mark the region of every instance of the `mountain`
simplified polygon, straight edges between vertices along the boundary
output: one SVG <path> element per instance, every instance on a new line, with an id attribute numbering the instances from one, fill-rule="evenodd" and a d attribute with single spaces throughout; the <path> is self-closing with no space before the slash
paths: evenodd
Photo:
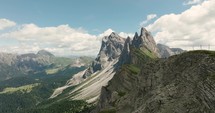
<path id="1" fill-rule="evenodd" d="M 79 73 L 75 75 L 69 80 L 65 86 L 56 89 L 52 96 L 49 98 L 54 98 L 61 94 L 63 91 L 72 87 L 76 86 L 74 89 L 69 92 L 70 96 L 71 96 L 76 100 L 81 100 L 83 99 L 88 101 L 89 102 L 96 102 L 100 94 L 101 88 L 102 86 L 106 86 L 108 82 L 113 76 L 115 73 L 115 64 L 117 63 L 122 51 L 124 47 L 124 45 L 125 39 L 121 37 L 117 34 L 113 32 L 109 36 L 105 36 L 102 40 L 102 42 L 100 50 L 96 58 L 92 63 L 90 67 L 84 71 L 80 72 Z"/>
<path id="2" fill-rule="evenodd" d="M 28 113 L 33 112 L 32 110 L 44 102 L 48 101 L 48 99 L 55 89 L 64 85 L 68 79 L 69 79 L 74 75 L 81 71 L 85 70 L 92 60 L 92 58 L 84 56 L 85 57 L 73 58 L 57 57 L 45 50 L 41 50 L 36 54 L 32 53 L 17 55 L 19 54 L 0 53 L 0 113 Z M 83 107 L 80 105 L 86 105 L 85 101 L 72 101 L 71 103 L 78 105 L 72 109 L 75 110 L 79 110 L 78 106 Z M 39 111 L 39 113 L 44 112 L 49 113 L 60 112 L 56 110 L 53 111 L 49 109 L 48 111 Z M 67 104 L 70 102 L 66 101 Z M 68 109 L 69 110 L 72 108 Z"/>
<path id="3" fill-rule="evenodd" d="M 214 83 L 215 83 L 215 51 L 185 51 L 179 48 L 173 48 L 160 44 L 156 44 L 151 34 L 145 28 L 141 28 L 140 35 L 136 32 L 133 38 L 127 37 L 126 39 L 113 32 L 109 36 L 105 36 L 102 40 L 101 48 L 95 60 L 91 62 L 90 58 L 86 57 L 82 57 L 74 59 L 68 64 L 69 60 L 66 58 L 57 57 L 46 51 L 42 50 L 36 54 L 15 55 L 5 54 L 8 58 L 0 56 L 4 60 L 0 60 L 9 67 L 17 61 L 17 57 L 22 58 L 24 62 L 29 62 L 21 65 L 22 69 L 27 69 L 37 70 L 33 67 L 35 60 L 40 65 L 47 64 L 43 70 L 34 72 L 28 70 L 33 76 L 16 77 L 0 82 L 0 106 L 0 112 L 5 113 L 15 113 L 27 113 L 31 112 L 36 113 L 57 113 L 61 112 L 84 113 L 166 113 L 182 113 L 187 112 L 196 113 L 201 112 L 211 113 L 215 111 L 214 103 L 215 97 Z"/>
<path id="4" fill-rule="evenodd" d="M 215 52 L 211 51 L 193 51 L 189 52 L 186 52 L 179 55 L 173 56 L 166 59 L 156 59 L 152 58 L 143 63 L 139 66 L 135 63 L 124 65 L 122 67 L 114 76 L 107 86 L 102 88 L 100 99 L 96 109 L 94 112 L 97 113 L 109 112 L 120 113 L 183 113 L 188 112 L 193 113 L 197 113 L 204 112 L 211 113 L 215 111 L 214 103 L 215 97 L 214 83 L 215 83 L 214 75 L 215 73 Z M 141 61 L 142 57 L 136 57 L 138 61 Z M 143 53 L 143 57 L 147 57 L 147 54 Z"/>
<path id="5" fill-rule="evenodd" d="M 66 90 L 72 87 L 76 87 L 75 88 L 69 91 L 68 90 L 69 96 L 75 100 L 86 100 L 90 103 L 97 102 L 101 91 L 101 87 L 105 86 L 107 85 L 109 80 L 111 80 L 115 73 L 120 69 L 122 65 L 127 64 L 134 63 L 141 64 L 143 63 L 137 60 L 136 61 L 136 57 L 141 56 L 143 52 L 144 53 L 146 54 L 151 58 L 157 58 L 161 57 L 159 49 L 152 36 L 150 32 L 148 32 L 145 28 L 141 28 L 140 34 L 139 36 L 136 32 L 132 40 L 129 36 L 126 40 L 117 34 L 113 32 L 109 36 L 105 36 L 102 40 L 102 42 L 100 50 L 96 58 L 92 63 L 90 67 L 84 71 L 80 72 L 72 77 L 70 80 L 68 80 L 65 86 L 57 88 L 54 92 L 50 98 L 55 98 Z M 144 57 L 142 59 L 143 61 L 149 59 Z M 135 52 L 131 52 L 132 49 Z"/>
<path id="6" fill-rule="evenodd" d="M 29 74 L 36 73 L 55 68 L 56 69 L 64 67 L 68 65 L 70 65 L 74 67 L 88 66 L 90 61 L 92 61 L 92 58 L 88 57 L 83 57 L 72 59 L 71 58 L 59 57 L 54 56 L 53 54 L 49 52 L 44 50 L 40 50 L 37 54 L 32 53 L 22 54 L 21 55 L 8 53 L 0 53 L 0 81 L 2 81 L 15 77 L 21 76 L 25 76 Z"/>
<path id="7" fill-rule="evenodd" d="M 167 58 L 173 55 L 179 54 L 185 52 L 185 51 L 179 48 L 171 48 L 165 45 L 161 44 L 157 44 L 158 49 L 160 54 L 162 58 Z"/>
<path id="8" fill-rule="evenodd" d="M 24 76 L 14 77 L 10 79 L 6 80 L 0 82 L 0 112 L 3 113 L 29 113 L 34 112 L 30 109 L 34 109 L 44 102 L 48 101 L 49 96 L 53 93 L 53 90 L 64 85 L 67 80 L 80 71 L 82 71 L 87 68 L 83 66 L 81 67 L 75 67 L 67 66 L 63 68 L 56 71 L 54 68 L 54 72 L 41 72 L 34 74 L 28 74 L 28 76 Z M 39 111 L 38 113 L 54 113 L 50 108 L 49 111 L 43 111 L 45 112 Z M 82 104 L 82 103 L 78 104 L 79 102 L 79 101 L 75 102 L 70 102 L 74 104 L 77 103 L 78 105 Z"/>
<path id="9" fill-rule="evenodd" d="M 51 53 L 45 50 L 42 50 L 38 51 L 37 55 L 46 56 L 53 57 L 55 56 Z"/>
<path id="10" fill-rule="evenodd" d="M 138 33 L 135 33 L 135 35 L 132 41 L 132 45 L 137 48 L 145 48 L 145 47 L 149 50 L 155 54 L 156 54 L 156 56 L 160 57 L 160 55 L 158 49 L 156 45 L 156 42 L 155 42 L 153 37 L 150 32 L 148 32 L 145 28 L 141 28 L 141 32 L 139 36 L 138 37 Z"/>
<path id="11" fill-rule="evenodd" d="M 121 55 L 118 63 L 117 64 L 118 68 L 122 66 L 124 64 L 129 64 L 133 62 L 142 63 L 134 60 L 136 56 L 135 54 L 139 54 L 139 53 L 143 52 L 147 53 L 150 57 L 155 58 L 159 58 L 160 56 L 159 49 L 158 49 L 156 44 L 151 34 L 145 28 L 141 28 L 141 32 L 139 36 L 137 32 L 136 32 L 132 41 L 130 37 L 127 38 L 125 42 L 123 51 Z M 137 52 L 132 52 L 135 51 Z M 131 51 L 132 50 L 134 51 Z"/>
<path id="12" fill-rule="evenodd" d="M 172 49 L 164 45 L 156 45 L 153 40 L 153 39 L 146 30 L 142 28 L 140 36 L 136 33 L 132 41 L 129 37 L 125 40 L 124 48 L 117 64 L 117 70 L 113 77 L 106 86 L 102 87 L 102 88 L 99 100 L 95 108 L 90 112 L 95 113 L 174 113 L 182 113 L 189 112 L 193 113 L 200 112 L 204 112 L 211 113 L 215 111 L 214 103 L 215 97 L 215 90 L 213 90 L 214 85 L 215 63 L 215 51 L 193 51 L 187 52 L 177 48 Z M 164 59 L 159 57 L 166 57 Z M 144 33 L 145 35 L 141 34 Z"/>

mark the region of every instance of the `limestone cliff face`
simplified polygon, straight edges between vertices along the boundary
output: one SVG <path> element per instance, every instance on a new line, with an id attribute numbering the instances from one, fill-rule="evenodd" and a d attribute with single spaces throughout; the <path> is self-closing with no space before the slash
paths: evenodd
<path id="1" fill-rule="evenodd" d="M 106 67 L 107 67 L 109 61 L 110 63 L 113 59 L 114 60 L 118 59 L 121 54 L 123 50 L 125 41 L 124 38 L 121 37 L 117 34 L 113 32 L 114 33 L 112 33 L 108 36 L 106 36 L 103 38 L 101 47 L 96 59 L 92 62 L 92 64 L 89 68 L 84 75 L 84 77 L 85 77 L 89 76 L 97 71 L 101 70 Z"/>
<path id="2" fill-rule="evenodd" d="M 157 59 L 149 58 L 147 54 L 143 53 L 144 57 L 150 59 L 146 60 L 140 67 L 135 63 L 123 65 L 122 67 L 114 76 L 107 87 L 103 87 L 99 102 L 96 109 L 93 112 L 97 113 L 102 112 L 128 113 L 187 113 L 185 112 L 194 113 L 211 113 L 215 112 L 215 52 L 205 51 L 195 51 L 191 52 L 186 52 L 182 54 L 170 57 L 167 59 Z M 142 58 L 136 54 L 136 60 L 140 62 Z M 132 48 L 131 51 L 135 51 Z"/>
<path id="3" fill-rule="evenodd" d="M 130 48 L 131 44 L 131 39 L 132 38 L 128 37 L 125 42 L 124 44 L 124 48 L 121 54 L 118 62 L 116 67 L 117 69 L 120 68 L 123 64 L 127 64 L 131 62 L 131 57 L 130 50 L 131 46 Z"/>
<path id="4" fill-rule="evenodd" d="M 102 42 L 100 50 L 96 58 L 89 67 L 89 68 L 75 75 L 69 80 L 68 81 L 65 86 L 57 88 L 54 92 L 50 98 L 54 98 L 58 96 L 60 94 L 66 89 L 73 86 L 78 85 L 72 90 L 70 90 L 69 95 L 71 95 L 74 100 L 85 100 L 90 103 L 97 102 L 98 99 L 100 95 L 101 89 L 102 87 L 107 85 L 108 81 L 112 78 L 116 71 L 115 68 L 117 62 L 122 52 L 124 47 L 125 39 L 121 37 L 117 34 L 113 32 L 109 36 L 105 36 L 102 40 Z"/>

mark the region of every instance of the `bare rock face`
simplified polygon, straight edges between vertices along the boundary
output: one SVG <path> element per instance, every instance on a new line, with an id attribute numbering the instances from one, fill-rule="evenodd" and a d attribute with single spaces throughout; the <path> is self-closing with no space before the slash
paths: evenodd
<path id="1" fill-rule="evenodd" d="M 131 62 L 130 45 L 131 47 L 131 38 L 129 37 L 128 36 L 124 44 L 124 48 L 120 56 L 119 60 L 117 64 L 117 68 L 120 68 L 123 64 L 127 64 Z"/>
<path id="2" fill-rule="evenodd" d="M 75 75 L 69 80 L 68 81 L 66 85 L 62 87 L 56 89 L 50 98 L 54 98 L 60 94 L 66 89 L 75 85 L 77 85 L 78 86 L 74 88 L 76 89 L 71 90 L 69 94 L 72 95 L 73 100 L 87 100 L 87 102 L 92 103 L 98 100 L 98 98 L 100 95 L 101 89 L 102 87 L 107 85 L 110 79 L 112 79 L 112 78 L 115 73 L 115 66 L 122 52 L 124 47 L 125 39 L 121 37 L 117 34 L 113 32 L 110 35 L 103 38 L 101 48 L 96 58 L 89 67 L 88 69 Z"/>
<path id="3" fill-rule="evenodd" d="M 101 70 L 107 66 L 108 62 L 110 62 L 115 59 L 118 59 L 122 52 L 123 51 L 125 39 L 121 37 L 117 34 L 113 32 L 114 33 L 112 33 L 108 36 L 106 36 L 103 38 L 101 47 L 96 59 L 92 62 L 92 64 L 87 71 L 84 76 L 86 78 L 88 76 L 89 76 L 97 71 Z"/>

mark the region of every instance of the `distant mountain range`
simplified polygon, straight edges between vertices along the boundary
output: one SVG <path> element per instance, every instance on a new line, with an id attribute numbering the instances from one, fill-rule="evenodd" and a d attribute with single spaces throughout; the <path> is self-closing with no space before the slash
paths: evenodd
<path id="1" fill-rule="evenodd" d="M 68 65 L 70 65 L 74 67 L 86 66 L 89 65 L 89 64 L 92 59 L 93 58 L 88 57 L 72 58 L 59 57 L 55 57 L 52 53 L 49 52 L 44 50 L 40 50 L 37 54 L 32 53 L 17 55 L 19 54 L 4 53 L 0 53 L 0 81 L 9 79 L 15 77 L 19 76 L 23 76 L 31 74 L 35 74 L 42 71 L 54 68 L 59 68 L 64 67 Z"/>
<path id="2" fill-rule="evenodd" d="M 41 50 L 36 54 L 31 53 L 18 55 L 19 54 L 0 53 L 0 113 L 30 113 L 29 109 L 35 108 L 37 104 L 47 100 L 53 92 L 53 90 L 65 84 L 65 82 L 75 74 L 85 69 L 89 66 L 93 59 L 90 57 L 85 57 L 85 56 L 77 58 L 73 58 L 57 57 L 45 50 Z"/>

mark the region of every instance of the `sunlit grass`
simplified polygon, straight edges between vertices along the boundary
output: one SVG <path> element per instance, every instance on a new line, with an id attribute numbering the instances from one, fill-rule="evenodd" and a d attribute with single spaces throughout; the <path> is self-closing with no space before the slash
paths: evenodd
<path id="1" fill-rule="evenodd" d="M 50 69 L 46 70 L 46 74 L 50 75 L 48 74 L 54 74 L 58 72 L 59 70 L 59 68 L 54 68 L 56 69 Z"/>
<path id="2" fill-rule="evenodd" d="M 9 94 L 20 91 L 20 92 L 24 93 L 28 93 L 32 91 L 33 88 L 39 85 L 39 83 L 34 83 L 36 84 L 31 84 L 18 87 L 10 87 L 6 88 L 1 92 L 0 93 L 1 94 Z"/>

